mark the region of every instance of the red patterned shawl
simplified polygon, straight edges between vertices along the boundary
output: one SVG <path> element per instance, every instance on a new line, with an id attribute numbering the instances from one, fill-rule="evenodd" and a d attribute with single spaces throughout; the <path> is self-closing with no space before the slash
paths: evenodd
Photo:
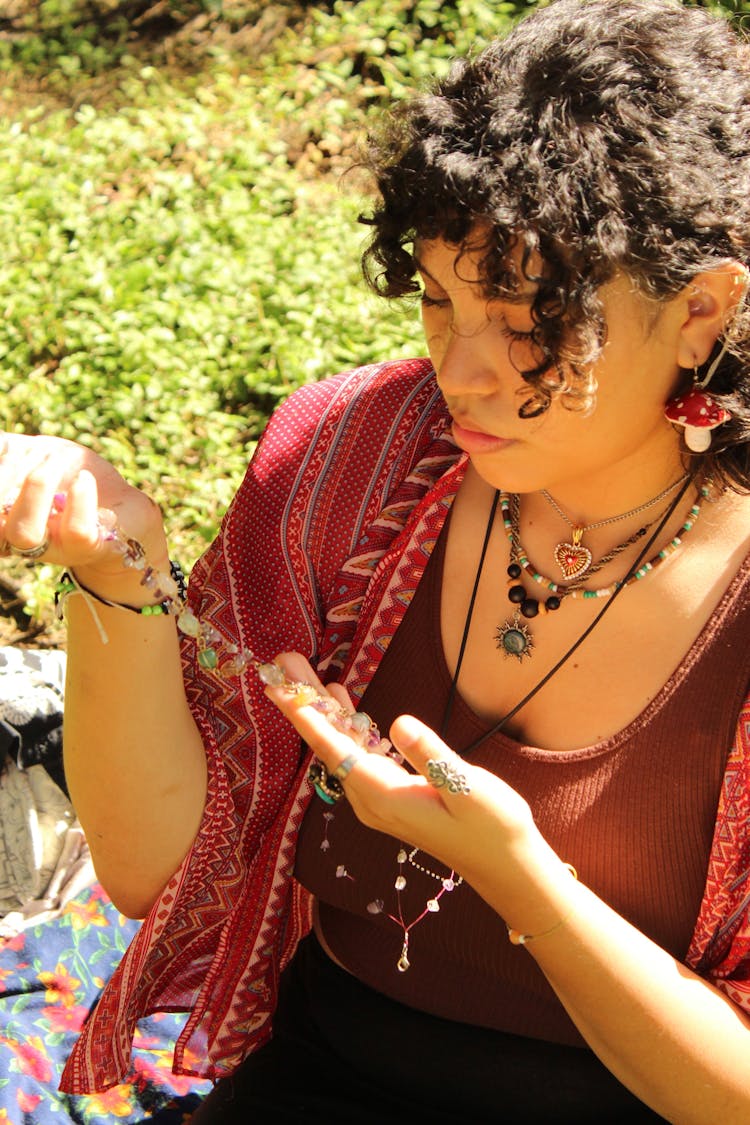
<path id="1" fill-rule="evenodd" d="M 356 699 L 362 695 L 409 604 L 464 473 L 465 462 L 447 433 L 448 419 L 428 361 L 415 359 L 351 371 L 296 392 L 273 416 L 215 542 L 193 571 L 190 598 L 195 609 L 227 638 L 268 660 L 283 649 L 304 652 L 326 679 L 344 679 Z M 75 1094 L 108 1088 L 128 1071 L 133 1030 L 139 1017 L 158 1010 L 186 1011 L 189 1015 L 175 1052 L 174 1071 L 219 1079 L 268 1038 L 279 974 L 310 925 L 309 896 L 292 878 L 296 834 L 311 793 L 297 735 L 266 699 L 253 672 L 226 682 L 199 668 L 191 642 L 184 643 L 187 694 L 204 738 L 209 764 L 209 791 L 203 822 L 193 848 L 152 909 L 85 1026 L 63 1074 L 61 1088 Z M 725 776 L 705 894 L 687 962 L 750 1011 L 749 829 L 750 703 L 743 713 Z"/>

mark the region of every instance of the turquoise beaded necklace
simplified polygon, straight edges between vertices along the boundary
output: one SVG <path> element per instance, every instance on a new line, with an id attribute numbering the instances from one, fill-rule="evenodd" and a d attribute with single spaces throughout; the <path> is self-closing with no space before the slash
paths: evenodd
<path id="1" fill-rule="evenodd" d="M 509 581 L 508 598 L 516 608 L 514 614 L 499 626 L 496 633 L 496 644 L 506 657 L 513 656 L 520 661 L 531 656 L 533 649 L 533 636 L 529 628 L 521 618 L 529 620 L 540 614 L 557 611 L 565 598 L 592 599 L 610 597 L 619 589 L 642 579 L 680 547 L 686 534 L 692 529 L 700 514 L 701 508 L 711 491 L 711 481 L 700 487 L 700 493 L 675 537 L 649 560 L 639 565 L 622 579 L 607 586 L 594 589 L 584 589 L 581 580 L 567 585 L 561 585 L 541 574 L 530 561 L 520 541 L 520 498 L 502 491 L 498 492 L 503 526 L 510 545 L 510 564 L 507 570 Z M 646 534 L 654 519 L 616 547 L 591 567 L 587 568 L 586 581 L 626 549 L 634 544 Z M 519 580 L 525 572 L 534 582 L 549 592 L 545 599 L 531 598 Z"/>

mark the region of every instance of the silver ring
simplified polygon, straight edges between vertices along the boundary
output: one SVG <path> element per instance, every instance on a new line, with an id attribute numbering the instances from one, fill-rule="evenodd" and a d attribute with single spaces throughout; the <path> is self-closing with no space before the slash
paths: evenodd
<path id="1" fill-rule="evenodd" d="M 467 794 L 471 792 L 471 788 L 467 783 L 464 775 L 446 761 L 437 761 L 432 759 L 427 762 L 427 768 L 429 784 L 436 788 L 447 788 L 450 793 L 459 794 Z"/>
<path id="2" fill-rule="evenodd" d="M 46 537 L 42 542 L 35 546 L 28 548 L 21 548 L 6 542 L 5 545 L 11 555 L 21 558 L 31 560 L 37 559 L 47 551 L 49 546 L 49 541 Z"/>
<path id="3" fill-rule="evenodd" d="M 341 763 L 333 770 L 330 776 L 342 782 L 345 780 L 359 759 L 357 754 L 351 753 L 345 757 Z"/>

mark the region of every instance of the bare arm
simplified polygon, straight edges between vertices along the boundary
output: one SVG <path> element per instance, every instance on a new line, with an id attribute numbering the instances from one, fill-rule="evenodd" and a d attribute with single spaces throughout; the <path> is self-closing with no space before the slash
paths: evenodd
<path id="1" fill-rule="evenodd" d="M 95 604 L 108 641 L 104 643 L 84 598 L 77 593 L 67 599 L 66 614 L 69 620 L 68 669 L 64 724 L 65 769 L 74 805 L 86 833 L 98 875 L 117 905 L 127 914 L 142 917 L 185 855 L 197 831 L 205 799 L 206 765 L 202 744 L 184 694 L 175 622 L 172 618 L 141 615 Z M 160 513 L 149 499 L 125 483 L 111 466 L 80 446 L 58 440 L 7 435 L 0 461 L 1 538 L 19 548 L 49 542 L 43 558 L 71 568 L 88 588 L 109 600 L 136 607 L 154 599 L 140 584 L 140 574 L 124 566 L 122 557 L 101 533 L 98 512 L 102 506 L 115 512 L 121 527 L 144 545 L 149 562 L 160 571 L 168 568 L 167 547 Z"/>
<path id="2" fill-rule="evenodd" d="M 187 851 L 199 826 L 205 797 L 206 763 L 202 743 L 185 699 L 174 620 L 163 617 L 140 617 L 97 606 L 110 643 L 103 645 L 82 597 L 69 599 L 68 669 L 64 726 L 65 769 L 73 803 L 87 836 L 97 874 L 117 906 L 129 916 L 142 918 Z"/>
<path id="3" fill-rule="evenodd" d="M 584 1037 L 608 1068 L 644 1102 L 668 1120 L 683 1125 L 704 1125 L 708 1122 L 742 1125 L 750 1119 L 750 1019 L 716 988 L 686 968 L 574 879 L 534 826 L 528 805 L 500 779 L 459 759 L 431 730 L 406 715 L 393 724 L 390 738 L 418 772 L 412 776 L 390 759 L 355 749 L 356 763 L 344 781 L 347 798 L 363 823 L 416 845 L 458 871 L 512 928 L 537 937 L 518 951 L 518 956 L 534 956 Z M 276 686 L 266 690 L 329 769 L 333 769 L 353 750 L 353 742 L 312 706 L 301 706 L 294 694 Z M 428 759 L 446 760 L 467 779 L 470 794 L 434 788 L 426 782 Z M 281 658 L 292 679 L 312 681 L 312 672 L 297 656 Z"/>

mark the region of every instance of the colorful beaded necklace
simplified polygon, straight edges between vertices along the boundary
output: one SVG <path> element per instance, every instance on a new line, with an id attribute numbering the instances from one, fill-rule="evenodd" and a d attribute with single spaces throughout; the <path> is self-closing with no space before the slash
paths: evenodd
<path id="1" fill-rule="evenodd" d="M 595 589 L 584 589 L 581 581 L 587 581 L 621 553 L 644 536 L 655 521 L 640 528 L 628 539 L 614 548 L 594 564 L 587 567 L 586 577 L 563 586 L 542 575 L 530 562 L 520 540 L 520 499 L 503 492 L 499 493 L 503 525 L 510 547 L 511 562 L 507 569 L 509 580 L 508 599 L 516 608 L 512 616 L 499 626 L 496 633 L 496 644 L 505 657 L 512 656 L 520 661 L 531 656 L 534 647 L 531 629 L 519 618 L 531 619 L 540 614 L 557 611 L 565 598 L 582 599 L 609 598 L 619 589 L 643 578 L 681 546 L 685 535 L 692 529 L 699 516 L 703 504 L 711 491 L 711 483 L 707 482 L 700 490 L 700 495 L 691 508 L 677 535 L 648 561 L 642 563 L 640 557 L 624 578 L 607 586 Z M 525 572 L 533 582 L 545 588 L 550 594 L 542 600 L 529 596 L 524 586 L 518 581 Z M 663 517 L 663 521 L 669 517 L 677 504 L 673 502 Z M 677 498 L 678 503 L 685 489 Z"/>

